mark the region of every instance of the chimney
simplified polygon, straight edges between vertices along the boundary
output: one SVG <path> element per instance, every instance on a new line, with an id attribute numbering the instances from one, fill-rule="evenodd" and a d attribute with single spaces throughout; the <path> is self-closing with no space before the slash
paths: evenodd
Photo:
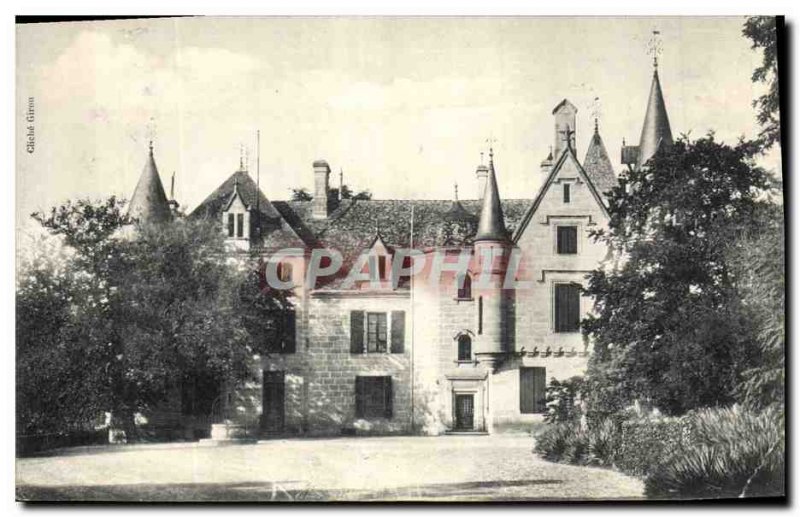
<path id="1" fill-rule="evenodd" d="M 555 119 L 555 135 L 553 154 L 553 159 L 558 160 L 567 145 L 567 138 L 571 148 L 575 151 L 575 141 L 576 119 L 577 108 L 565 98 L 554 108 L 552 113 Z"/>
<path id="2" fill-rule="evenodd" d="M 325 160 L 316 160 L 313 164 L 315 185 L 312 209 L 312 217 L 315 219 L 324 219 L 328 217 L 329 208 L 328 205 L 328 195 L 330 168 L 328 164 Z"/>
<path id="3" fill-rule="evenodd" d="M 478 184 L 478 195 L 477 199 L 482 200 L 484 196 L 489 170 L 486 165 L 481 164 L 477 167 L 476 172 L 476 176 Z"/>

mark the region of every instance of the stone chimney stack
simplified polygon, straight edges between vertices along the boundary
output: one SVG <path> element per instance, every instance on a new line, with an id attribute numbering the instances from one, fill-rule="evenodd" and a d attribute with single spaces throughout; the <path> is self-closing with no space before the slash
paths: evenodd
<path id="1" fill-rule="evenodd" d="M 476 168 L 476 176 L 478 187 L 478 194 L 477 199 L 482 200 L 484 197 L 489 171 L 488 166 L 481 164 Z"/>
<path id="2" fill-rule="evenodd" d="M 559 159 L 563 151 L 567 146 L 568 139 L 570 147 L 575 151 L 575 137 L 577 108 L 565 98 L 554 108 L 552 113 L 555 119 L 555 127 L 553 155 L 554 162 Z"/>
<path id="3" fill-rule="evenodd" d="M 315 185 L 312 209 L 312 217 L 316 219 L 324 219 L 328 217 L 329 208 L 328 199 L 329 180 L 330 170 L 328 163 L 324 160 L 316 160 L 313 164 Z"/>

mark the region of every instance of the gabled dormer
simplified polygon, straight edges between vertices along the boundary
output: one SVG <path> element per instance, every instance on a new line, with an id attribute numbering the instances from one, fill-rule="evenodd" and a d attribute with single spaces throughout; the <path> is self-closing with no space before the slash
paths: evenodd
<path id="1" fill-rule="evenodd" d="M 222 215 L 222 220 L 226 242 L 232 243 L 238 249 L 249 249 L 251 236 L 251 208 L 246 202 L 239 190 L 238 185 L 238 180 L 234 184 L 234 190 L 226 204 L 223 206 Z"/>

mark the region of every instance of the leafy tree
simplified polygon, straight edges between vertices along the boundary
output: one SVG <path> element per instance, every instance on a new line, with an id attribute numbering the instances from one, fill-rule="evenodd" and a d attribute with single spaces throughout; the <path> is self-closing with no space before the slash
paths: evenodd
<path id="1" fill-rule="evenodd" d="M 310 201 L 314 198 L 308 191 L 307 189 L 303 188 L 299 188 L 295 189 L 291 189 L 292 193 L 291 200 L 294 201 Z"/>
<path id="2" fill-rule="evenodd" d="M 780 207 L 773 205 L 764 210 L 763 219 L 754 228 L 743 235 L 730 247 L 728 260 L 737 279 L 737 285 L 744 304 L 752 315 L 752 320 L 756 333 L 755 343 L 761 355 L 760 361 L 752 368 L 743 373 L 744 382 L 739 386 L 739 394 L 742 401 L 752 407 L 760 408 L 774 406 L 783 411 L 785 396 L 785 278 L 784 229 Z"/>
<path id="3" fill-rule="evenodd" d="M 635 400 L 649 402 L 668 413 L 678 414 L 692 408 L 732 403 L 744 372 L 758 362 L 751 316 L 736 289 L 736 279 L 725 257 L 728 249 L 758 217 L 763 207 L 762 194 L 768 187 L 768 176 L 752 161 L 759 147 L 742 142 L 732 147 L 716 142 L 713 135 L 692 142 L 682 137 L 672 147 L 661 150 L 644 169 L 624 172 L 609 199 L 610 222 L 608 231 L 596 231 L 593 236 L 610 247 L 611 261 L 591 274 L 586 292 L 595 299 L 595 314 L 584 320 L 584 332 L 593 339 L 595 348 L 586 381 L 586 394 L 592 411 L 612 413 Z"/>
<path id="4" fill-rule="evenodd" d="M 757 119 L 762 128 L 759 138 L 760 145 L 767 149 L 780 142 L 780 116 L 778 71 L 776 18 L 772 16 L 755 16 L 747 18 L 743 30 L 743 35 L 750 39 L 754 50 L 763 49 L 763 60 L 761 65 L 755 69 L 752 75 L 752 81 L 765 83 L 769 90 L 753 102 L 753 106 L 757 109 Z"/>
<path id="5" fill-rule="evenodd" d="M 26 416 L 35 427 L 42 414 L 60 415 L 74 411 L 78 422 L 99 410 L 111 410 L 114 425 L 125 429 L 128 439 L 136 440 L 135 413 L 150 410 L 172 394 L 184 378 L 202 379 L 206 383 L 238 382 L 248 377 L 256 338 L 242 322 L 260 308 L 243 305 L 242 288 L 254 274 L 248 264 L 229 265 L 220 231 L 213 223 L 178 220 L 166 225 L 132 227 L 124 212 L 124 204 L 113 197 L 98 203 L 85 200 L 71 202 L 34 216 L 49 232 L 62 238 L 71 259 L 62 263 L 65 273 L 59 276 L 54 265 L 29 266 L 18 286 L 18 345 L 25 352 L 17 366 L 26 372 L 20 380 L 27 401 L 37 401 L 36 390 L 44 388 L 48 391 L 35 415 Z M 66 402 L 56 396 L 59 383 L 72 388 L 69 403 L 55 409 L 55 403 Z M 38 368 L 38 375 L 27 375 Z"/>

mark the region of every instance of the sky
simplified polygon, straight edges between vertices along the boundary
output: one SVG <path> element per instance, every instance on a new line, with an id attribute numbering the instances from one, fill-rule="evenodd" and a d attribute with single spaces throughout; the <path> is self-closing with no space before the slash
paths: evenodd
<path id="1" fill-rule="evenodd" d="M 477 197 L 475 170 L 492 139 L 501 197 L 532 198 L 543 178 L 539 166 L 554 138 L 552 109 L 565 97 L 578 107 L 577 152 L 583 158 L 598 111 L 600 131 L 617 172 L 621 141 L 638 144 L 653 68 L 647 45 L 654 28 L 661 32 L 659 71 L 673 133 L 699 137 L 714 129 L 717 138 L 730 143 L 759 132 L 751 102 L 764 89 L 749 80 L 761 57 L 741 34 L 743 18 L 547 18 L 525 17 L 485 18 L 289 18 L 223 17 L 17 25 L 17 61 L 16 212 L 18 229 L 26 228 L 30 213 L 76 197 L 131 196 L 146 159 L 148 139 L 153 139 L 156 161 L 167 192 L 173 171 L 176 178 L 176 199 L 189 211 L 238 168 L 242 145 L 247 149 L 250 172 L 256 175 L 256 130 L 260 130 L 260 184 L 268 199 L 289 199 L 292 187 L 313 190 L 312 161 L 323 158 L 331 164 L 334 187 L 341 169 L 346 184 L 355 190 L 369 189 L 376 198 L 452 199 L 456 181 L 461 199 Z M 762 160 L 767 169 L 781 170 L 777 149 Z M 27 125 L 34 126 L 35 152 L 26 152 Z M 24 119 L 32 97 L 35 122 Z"/>

